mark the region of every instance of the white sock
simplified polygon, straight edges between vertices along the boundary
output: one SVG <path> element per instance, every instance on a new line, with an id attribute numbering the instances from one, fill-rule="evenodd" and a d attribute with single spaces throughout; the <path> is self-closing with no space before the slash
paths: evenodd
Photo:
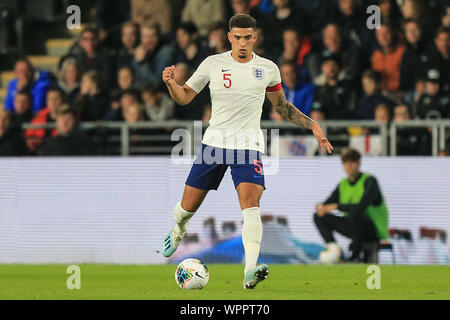
<path id="1" fill-rule="evenodd" d="M 242 210 L 244 221 L 242 229 L 242 239 L 244 247 L 245 253 L 245 262 L 246 262 L 244 274 L 249 270 L 256 266 L 259 255 L 262 236 L 262 224 L 260 214 L 260 207 L 247 208 L 249 209 Z"/>
<path id="2" fill-rule="evenodd" d="M 175 206 L 174 208 L 173 217 L 175 221 L 175 226 L 174 228 L 176 232 L 181 233 L 185 233 L 189 223 L 190 218 L 196 213 L 194 212 L 189 212 L 183 209 L 181 205 L 181 202 L 178 202 Z"/>

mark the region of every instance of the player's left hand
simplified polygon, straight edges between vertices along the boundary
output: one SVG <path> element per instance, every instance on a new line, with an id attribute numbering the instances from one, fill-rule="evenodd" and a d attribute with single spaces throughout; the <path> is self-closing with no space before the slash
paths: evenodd
<path id="1" fill-rule="evenodd" d="M 325 153 L 327 152 L 330 154 L 331 154 L 334 148 L 325 136 L 319 124 L 317 124 L 312 130 L 313 133 L 319 144 L 319 148 Z"/>

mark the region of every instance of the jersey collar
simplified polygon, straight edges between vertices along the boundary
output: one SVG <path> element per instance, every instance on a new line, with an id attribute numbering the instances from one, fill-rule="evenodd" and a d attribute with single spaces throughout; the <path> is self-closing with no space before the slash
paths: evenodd
<path id="1" fill-rule="evenodd" d="M 252 53 L 252 59 L 249 61 L 245 63 L 241 63 L 236 61 L 232 56 L 232 52 L 231 50 L 226 53 L 227 57 L 235 63 L 241 65 L 245 65 L 253 63 L 256 59 L 257 55 L 253 52 Z"/>

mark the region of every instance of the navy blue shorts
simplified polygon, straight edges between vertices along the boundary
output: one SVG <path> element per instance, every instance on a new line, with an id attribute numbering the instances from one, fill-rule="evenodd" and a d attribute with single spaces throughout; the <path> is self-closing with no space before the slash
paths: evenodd
<path id="1" fill-rule="evenodd" d="M 203 144 L 195 160 L 186 182 L 186 185 L 203 190 L 217 190 L 228 168 L 231 167 L 231 174 L 235 187 L 244 182 L 258 184 L 265 188 L 263 166 L 260 152 L 251 150 L 235 150 L 218 148 Z"/>

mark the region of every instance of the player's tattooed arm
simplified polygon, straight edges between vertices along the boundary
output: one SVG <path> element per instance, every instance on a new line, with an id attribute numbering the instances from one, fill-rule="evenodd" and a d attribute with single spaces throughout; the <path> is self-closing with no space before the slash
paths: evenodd
<path id="1" fill-rule="evenodd" d="M 278 100 L 274 107 L 275 111 L 285 120 L 289 121 L 295 124 L 312 130 L 315 125 L 318 123 L 316 122 L 297 109 L 294 105 L 287 101 L 284 95 L 278 96 Z"/>
<path id="2" fill-rule="evenodd" d="M 324 152 L 332 153 L 333 148 L 331 144 L 326 137 L 318 123 L 307 116 L 295 107 L 294 105 L 287 101 L 283 90 L 278 90 L 273 92 L 268 92 L 268 97 L 271 102 L 273 106 L 275 111 L 285 120 L 289 121 L 299 126 L 312 130 L 313 133 L 319 144 L 319 146 L 322 150 Z"/>

